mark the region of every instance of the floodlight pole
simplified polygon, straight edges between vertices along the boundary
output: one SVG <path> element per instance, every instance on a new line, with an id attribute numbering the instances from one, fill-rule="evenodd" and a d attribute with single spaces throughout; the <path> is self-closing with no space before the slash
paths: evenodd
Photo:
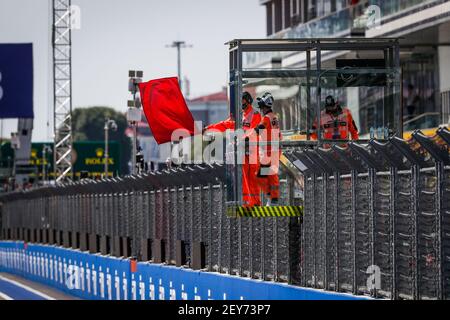
<path id="1" fill-rule="evenodd" d="M 193 45 L 188 45 L 184 42 L 186 41 L 175 41 L 170 45 L 165 46 L 167 47 L 176 48 L 177 50 L 177 72 L 180 89 L 182 92 L 182 88 L 181 69 L 181 49 L 184 48 L 191 48 L 192 46 Z"/>
<path id="2" fill-rule="evenodd" d="M 105 178 L 108 178 L 108 170 L 109 152 L 108 147 L 109 147 L 108 143 L 109 137 L 109 132 L 108 119 L 105 124 L 104 131 L 105 129 L 105 151 L 104 155 L 105 159 L 104 170 L 105 174 Z"/>
<path id="3" fill-rule="evenodd" d="M 44 144 L 42 151 L 42 179 L 43 185 L 45 185 L 46 177 L 46 159 L 47 145 Z"/>
<path id="4" fill-rule="evenodd" d="M 45 185 L 46 177 L 45 158 L 46 160 L 46 151 L 45 144 L 42 151 L 42 179 L 43 185 Z"/>

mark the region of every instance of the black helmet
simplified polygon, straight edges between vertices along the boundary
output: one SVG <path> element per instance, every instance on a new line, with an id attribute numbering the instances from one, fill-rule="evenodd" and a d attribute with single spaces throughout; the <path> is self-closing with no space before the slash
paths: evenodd
<path id="1" fill-rule="evenodd" d="M 336 103 L 334 97 L 330 95 L 326 97 L 325 102 L 325 107 L 327 108 L 334 107 Z"/>
<path id="2" fill-rule="evenodd" d="M 260 108 L 265 106 L 266 107 L 272 108 L 273 106 L 274 99 L 271 93 L 265 92 L 262 97 L 258 97 L 257 100 L 259 109 Z"/>
<path id="3" fill-rule="evenodd" d="M 246 91 L 244 91 L 242 95 L 242 99 L 246 100 L 249 104 L 252 104 L 253 103 L 253 99 L 250 93 Z"/>

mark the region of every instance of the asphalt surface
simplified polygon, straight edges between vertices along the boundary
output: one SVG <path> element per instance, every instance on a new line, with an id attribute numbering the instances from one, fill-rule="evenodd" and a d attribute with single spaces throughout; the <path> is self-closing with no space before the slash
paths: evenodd
<path id="1" fill-rule="evenodd" d="M 66 294 L 47 286 L 27 280 L 17 276 L 9 274 L 4 273 L 0 273 L 0 300 L 77 300 L 78 298 L 70 296 Z"/>

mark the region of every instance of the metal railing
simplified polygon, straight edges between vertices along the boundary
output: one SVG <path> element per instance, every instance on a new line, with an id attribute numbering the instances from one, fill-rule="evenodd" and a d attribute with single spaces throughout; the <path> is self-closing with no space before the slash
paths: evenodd
<path id="1" fill-rule="evenodd" d="M 282 177 L 280 185 L 282 205 L 299 205 L 292 189 L 301 185 L 304 189 L 304 217 L 248 218 L 231 218 L 226 215 L 225 169 L 219 165 L 200 165 L 140 176 L 75 183 L 0 196 L 0 225 L 3 238 L 58 245 L 118 256 L 134 256 L 141 260 L 174 265 L 335 291 L 395 299 L 450 299 L 450 132 L 442 127 L 433 138 L 414 131 L 409 142 L 396 137 L 384 141 L 371 140 L 367 143 L 349 143 L 346 147 L 337 145 L 326 148 L 291 146 L 283 153 L 290 162 Z M 303 179 L 288 175 L 294 167 Z"/>
<path id="2" fill-rule="evenodd" d="M 424 129 L 429 128 L 434 128 L 438 127 L 441 122 L 441 113 L 439 112 L 426 112 L 404 121 L 404 130 Z"/>

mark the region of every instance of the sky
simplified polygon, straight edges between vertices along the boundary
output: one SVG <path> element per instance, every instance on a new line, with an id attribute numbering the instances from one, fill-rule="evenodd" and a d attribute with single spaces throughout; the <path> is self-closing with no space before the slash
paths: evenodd
<path id="1" fill-rule="evenodd" d="M 193 46 L 182 51 L 182 74 L 190 80 L 190 98 L 220 91 L 227 83 L 228 61 L 228 51 L 225 42 L 237 38 L 265 38 L 265 10 L 257 0 L 72 0 L 72 4 L 78 6 L 81 12 L 80 29 L 72 31 L 72 88 L 73 107 L 108 106 L 124 112 L 130 95 L 127 90 L 128 80 L 128 70 L 144 70 L 144 80 L 177 75 L 176 49 L 165 47 L 175 40 L 182 40 Z M 53 139 L 52 117 L 53 105 L 52 81 L 51 18 L 51 0 L 0 0 L 0 43 L 9 43 L 32 42 L 34 54 L 34 111 L 35 115 L 33 141 L 49 141 Z M 11 132 L 17 130 L 17 120 L 4 120 L 1 135 L 8 138 Z"/>

